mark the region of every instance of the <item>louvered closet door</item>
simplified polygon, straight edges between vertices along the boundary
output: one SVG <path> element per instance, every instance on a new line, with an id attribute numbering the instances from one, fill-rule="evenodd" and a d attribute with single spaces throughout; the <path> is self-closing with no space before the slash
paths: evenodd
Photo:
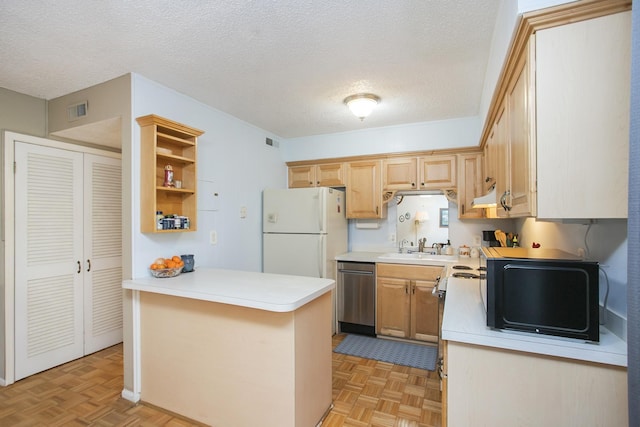
<path id="1" fill-rule="evenodd" d="M 85 355 L 94 352 L 122 341 L 122 274 L 121 169 L 121 161 L 117 159 L 85 154 L 84 165 L 84 219 L 84 297 L 84 308 Z"/>
<path id="2" fill-rule="evenodd" d="M 15 323 L 15 380 L 83 356 L 83 292 L 82 288 L 83 222 L 83 154 L 25 143 L 16 142 L 15 147 L 16 170 L 15 175 Z"/>

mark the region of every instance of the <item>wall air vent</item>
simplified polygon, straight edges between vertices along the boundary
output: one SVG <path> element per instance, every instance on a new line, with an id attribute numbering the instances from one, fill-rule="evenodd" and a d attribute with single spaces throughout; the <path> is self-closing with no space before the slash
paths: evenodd
<path id="1" fill-rule="evenodd" d="M 279 145 L 278 141 L 275 141 L 271 138 L 267 137 L 265 141 L 267 145 L 275 147 L 279 147 Z"/>
<path id="2" fill-rule="evenodd" d="M 68 120 L 69 122 L 77 120 L 88 115 L 88 101 L 83 101 L 85 102 L 78 103 L 67 107 L 68 113 Z"/>

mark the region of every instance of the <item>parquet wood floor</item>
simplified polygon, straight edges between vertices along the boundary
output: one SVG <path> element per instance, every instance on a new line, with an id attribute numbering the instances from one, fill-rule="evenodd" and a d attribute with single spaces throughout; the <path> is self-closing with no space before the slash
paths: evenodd
<path id="1" fill-rule="evenodd" d="M 333 397 L 334 407 L 323 422 L 322 427 L 337 427 L 341 426 L 358 427 L 368 426 L 377 427 L 441 427 L 441 397 L 439 377 L 436 372 L 402 366 L 358 357 L 333 353 Z M 346 335 L 338 334 L 333 337 L 333 347 L 337 346 Z"/>
<path id="2" fill-rule="evenodd" d="M 134 404 L 119 397 L 123 387 L 122 370 L 122 344 L 120 344 L 19 381 L 7 387 L 0 387 L 0 427 L 11 426 L 163 426 L 174 427 L 203 425 L 147 404 Z M 441 426 L 441 409 L 438 373 L 333 353 L 333 393 L 334 407 L 323 423 L 322 427 L 357 426 L 394 427 Z M 334 347 L 343 339 L 345 335 L 336 335 L 333 340 Z"/>

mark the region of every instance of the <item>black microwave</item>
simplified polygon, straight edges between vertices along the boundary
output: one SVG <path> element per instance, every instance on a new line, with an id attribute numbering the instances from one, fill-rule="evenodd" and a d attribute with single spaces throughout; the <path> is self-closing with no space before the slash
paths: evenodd
<path id="1" fill-rule="evenodd" d="M 574 255 L 560 250 L 536 248 L 482 247 L 481 263 L 486 269 L 486 298 L 487 326 L 497 329 L 506 329 L 585 340 L 599 342 L 599 266 L 597 262 L 585 261 Z"/>

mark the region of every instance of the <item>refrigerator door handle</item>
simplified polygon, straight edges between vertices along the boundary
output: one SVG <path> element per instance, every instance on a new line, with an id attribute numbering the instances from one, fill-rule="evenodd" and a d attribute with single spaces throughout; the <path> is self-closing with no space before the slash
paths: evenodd
<path id="1" fill-rule="evenodd" d="M 327 198 L 326 195 L 321 192 L 320 195 L 321 202 L 320 205 L 321 211 L 320 211 L 318 216 L 319 222 L 319 227 L 318 227 L 321 233 L 325 233 L 323 221 L 324 213 L 327 212 L 326 209 Z"/>
<path id="2" fill-rule="evenodd" d="M 318 257 L 318 276 L 319 278 L 323 278 L 323 264 L 322 266 L 323 260 L 323 238 L 319 238 L 321 239 L 318 239 L 318 253 L 317 251 Z"/>

